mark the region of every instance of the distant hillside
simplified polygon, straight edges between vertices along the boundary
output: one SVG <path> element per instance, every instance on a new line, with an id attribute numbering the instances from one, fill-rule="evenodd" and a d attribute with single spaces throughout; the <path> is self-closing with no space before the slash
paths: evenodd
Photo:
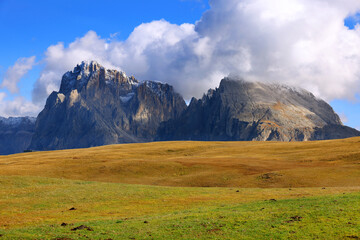
<path id="1" fill-rule="evenodd" d="M 304 142 L 189 142 L 165 142 L 111 145 L 86 149 L 63 150 L 59 151 L 23 153 L 4 157 L 0 157 L 0 175 L 15 175 L 38 176 L 57 178 L 152 185 L 200 187 L 259 187 L 263 188 L 304 187 L 347 187 L 360 186 L 360 137 L 340 140 L 314 141 Z"/>
<path id="2" fill-rule="evenodd" d="M 0 154 L 4 155 L 22 152 L 27 149 L 31 141 L 31 139 L 35 129 L 35 122 L 36 118 L 28 117 L 14 117 L 6 118 L 0 117 Z"/>

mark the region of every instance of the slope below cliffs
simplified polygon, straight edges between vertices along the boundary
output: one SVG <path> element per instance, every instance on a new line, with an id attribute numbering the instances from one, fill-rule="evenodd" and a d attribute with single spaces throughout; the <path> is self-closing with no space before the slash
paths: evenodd
<path id="1" fill-rule="evenodd" d="M 0 154 L 3 155 L 24 152 L 22 151 L 27 150 L 32 138 L 35 128 L 35 118 L 31 117 L 12 117 L 6 118 L 0 117 Z"/>
<path id="2" fill-rule="evenodd" d="M 301 141 L 330 139 L 351 137 L 360 135 L 359 131 L 342 125 L 339 117 L 327 103 L 305 90 L 277 84 L 268 84 L 257 82 L 250 82 L 226 78 L 221 81 L 219 88 L 214 90 L 210 89 L 202 99 L 192 99 L 187 109 L 178 117 L 162 123 L 158 131 L 157 140 L 230 140 L 237 141 L 241 140 L 250 141 L 254 140 L 263 141 Z"/>

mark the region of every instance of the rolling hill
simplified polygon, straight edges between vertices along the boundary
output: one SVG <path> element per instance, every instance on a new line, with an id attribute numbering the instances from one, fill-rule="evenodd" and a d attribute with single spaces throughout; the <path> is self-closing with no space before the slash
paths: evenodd
<path id="1" fill-rule="evenodd" d="M 113 145 L 84 149 L 24 153 L 0 157 L 0 239 L 50 239 L 54 240 L 89 239 L 242 239 L 358 239 L 360 184 L 360 137 L 350 139 L 306 142 L 161 142 Z"/>
<path id="2" fill-rule="evenodd" d="M 162 142 L 114 145 L 83 149 L 25 153 L 0 157 L 0 175 L 11 175 L 36 176 L 82 180 L 136 184 L 191 187 L 259 187 L 263 188 L 278 187 L 327 187 L 360 186 L 360 138 L 348 138 L 350 139 L 304 142 Z"/>

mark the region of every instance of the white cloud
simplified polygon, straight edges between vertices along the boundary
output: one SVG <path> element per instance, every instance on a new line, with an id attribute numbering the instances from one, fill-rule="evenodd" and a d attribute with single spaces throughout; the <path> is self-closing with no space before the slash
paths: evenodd
<path id="1" fill-rule="evenodd" d="M 344 26 L 344 19 L 355 10 L 360 8 L 360 1 L 346 1 L 304 0 L 279 0 L 275 1 L 259 0 L 246 0 L 242 1 L 230 0 L 226 2 L 226 7 L 223 1 L 216 0 L 212 2 L 212 9 L 206 13 L 197 25 L 197 30 L 201 36 L 209 36 L 216 41 L 215 49 L 221 49 L 225 53 L 230 51 L 230 55 L 221 53 L 214 56 L 214 59 L 228 58 L 230 62 L 234 62 L 237 55 L 227 49 L 231 50 L 244 48 L 248 51 L 250 68 L 243 70 L 234 66 L 228 67 L 226 71 L 233 71 L 249 79 L 273 81 L 279 81 L 304 87 L 327 99 L 348 97 L 359 91 L 360 75 L 360 29 L 350 30 Z"/>
<path id="2" fill-rule="evenodd" d="M 31 56 L 33 57 L 25 58 L 20 58 L 16 61 L 14 65 L 8 68 L 1 84 L 1 88 L 5 88 L 9 90 L 12 93 L 18 93 L 19 90 L 17 85 L 19 81 L 23 78 L 25 74 L 27 74 L 29 70 L 31 70 L 35 63 L 35 56 Z"/>
<path id="3" fill-rule="evenodd" d="M 13 100 L 7 100 L 5 99 L 7 95 L 3 92 L 0 92 L 0 116 L 4 117 L 31 116 L 37 116 L 37 115 L 41 109 L 39 106 L 29 101 L 20 96 L 15 97 Z"/>
<path id="4" fill-rule="evenodd" d="M 50 46 L 45 53 L 45 57 L 42 62 L 45 66 L 41 73 L 39 78 L 35 84 L 33 91 L 33 101 L 38 104 L 44 104 L 44 99 L 53 91 L 57 91 L 59 88 L 62 75 L 67 71 L 72 69 L 83 60 L 96 60 L 103 65 L 110 68 L 116 68 L 106 59 L 110 56 L 107 50 L 108 43 L 103 39 L 101 39 L 94 31 L 89 31 L 86 35 L 81 38 L 78 38 L 67 47 L 66 48 L 62 42 L 55 45 Z"/>
<path id="5" fill-rule="evenodd" d="M 36 63 L 35 62 L 36 56 L 26 58 L 20 58 L 16 61 L 14 65 L 8 68 L 1 84 L 1 88 L 6 88 L 14 96 L 12 100 L 6 99 L 7 95 L 5 92 L 0 92 L 0 116 L 4 117 L 15 116 L 36 116 L 42 108 L 32 102 L 27 100 L 23 97 L 18 95 L 19 90 L 17 85 L 20 80 L 31 70 Z"/>
<path id="6" fill-rule="evenodd" d="M 142 24 L 135 29 L 126 41 L 119 41 L 114 38 L 106 39 L 102 38 L 92 31 L 67 46 L 61 43 L 48 47 L 43 60 L 44 67 L 33 91 L 33 101 L 39 105 L 43 105 L 48 94 L 59 89 L 62 74 L 71 69 L 82 60 L 95 60 L 107 67 L 121 69 L 141 80 L 157 80 L 171 84 L 186 98 L 193 96 L 201 96 L 208 88 L 217 86 L 221 78 L 230 74 L 240 75 L 249 80 L 274 81 L 301 86 L 328 100 L 336 98 L 350 98 L 360 91 L 360 24 L 353 30 L 349 30 L 344 24 L 344 19 L 360 11 L 360 1 L 356 0 L 224 0 L 210 0 L 211 9 L 207 11 L 197 23 L 177 25 L 163 20 Z"/>
<path id="7" fill-rule="evenodd" d="M 342 122 L 342 123 L 346 124 L 348 121 L 348 120 L 347 116 L 343 113 L 339 113 L 339 116 Z"/>

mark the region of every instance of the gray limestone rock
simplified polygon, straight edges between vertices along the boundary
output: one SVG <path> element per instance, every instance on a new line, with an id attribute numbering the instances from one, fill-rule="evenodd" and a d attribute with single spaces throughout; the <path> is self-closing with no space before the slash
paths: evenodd
<path id="1" fill-rule="evenodd" d="M 146 142 L 154 140 L 160 122 L 178 117 L 187 106 L 182 97 L 174 91 L 170 85 L 151 81 L 139 82 L 133 77 L 129 77 L 119 71 L 106 69 L 95 62 L 84 62 L 80 65 L 76 66 L 72 72 L 68 72 L 63 76 L 59 92 L 53 92 L 48 98 L 44 109 L 37 118 L 35 132 L 30 147 L 36 150 L 45 150 L 75 148 L 82 148 L 109 144 L 124 143 Z"/>
<path id="2" fill-rule="evenodd" d="M 344 126 L 337 115 L 329 105 L 306 90 L 277 84 L 269 84 L 224 78 L 221 82 L 219 88 L 211 90 L 200 99 L 193 98 L 188 108 L 182 97 L 174 91 L 170 85 L 151 81 L 140 82 L 133 77 L 129 77 L 123 72 L 107 69 L 95 62 L 84 62 L 63 76 L 59 92 L 54 92 L 48 97 L 45 107 L 36 120 L 35 131 L 29 149 L 38 150 L 46 150 L 89 147 L 109 144 L 145 142 L 157 140 L 194 140 L 273 141 L 300 141 L 330 139 L 360 136 L 360 131 Z"/>
<path id="3" fill-rule="evenodd" d="M 221 81 L 219 88 L 214 90 L 210 89 L 202 99 L 192 99 L 187 109 L 177 118 L 162 123 L 158 131 L 157 140 L 208 140 L 259 141 L 300 141 L 330 139 L 351 137 L 360 135 L 359 131 L 342 125 L 339 117 L 327 103 L 305 90 L 277 84 L 269 84 L 226 78 Z"/>

